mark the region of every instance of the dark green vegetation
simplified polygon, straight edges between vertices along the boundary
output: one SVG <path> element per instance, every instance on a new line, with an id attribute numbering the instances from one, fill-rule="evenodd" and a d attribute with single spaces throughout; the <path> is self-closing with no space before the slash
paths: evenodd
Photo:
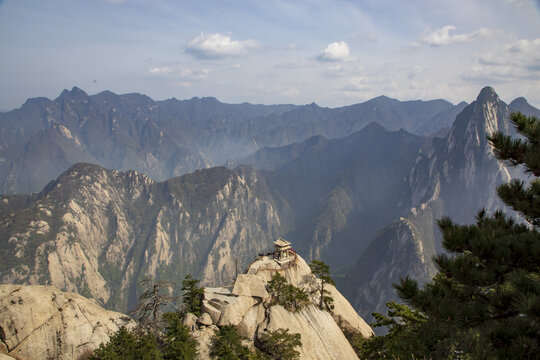
<path id="1" fill-rule="evenodd" d="M 142 315 L 143 320 L 150 318 L 149 320 L 139 323 L 135 329 L 130 331 L 123 326 L 114 334 L 106 344 L 102 343 L 90 356 L 89 360 L 120 360 L 124 359 L 133 360 L 171 360 L 175 359 L 188 360 L 196 359 L 198 355 L 198 345 L 193 335 L 194 328 L 190 329 L 183 324 L 183 320 L 188 312 L 195 310 L 200 312 L 200 302 L 204 290 L 198 286 L 199 281 L 187 275 L 183 281 L 184 301 L 181 312 L 169 312 L 162 314 L 159 308 L 171 299 L 162 297 L 159 292 L 171 284 L 160 281 L 155 281 L 150 277 L 146 277 L 139 285 L 145 289 L 141 298 L 141 303 L 137 308 L 137 313 Z M 214 336 L 210 348 L 210 356 L 215 359 L 234 360 L 250 360 L 297 359 L 300 353 L 294 349 L 301 346 L 300 334 L 289 334 L 287 330 L 281 329 L 266 332 L 255 342 L 256 350 L 252 351 L 242 343 L 243 339 L 238 333 L 234 326 L 222 326 Z"/>
<path id="2" fill-rule="evenodd" d="M 491 134 L 488 138 L 498 159 L 514 166 L 522 165 L 533 178 L 526 187 L 522 181 L 516 180 L 498 187 L 497 191 L 505 203 L 521 213 L 528 223 L 517 222 L 499 211 L 490 216 L 483 210 L 479 212 L 474 225 L 457 225 L 448 217 L 440 219 L 438 224 L 443 236 L 443 245 L 446 252 L 433 257 L 439 271 L 433 280 L 420 287 L 416 281 L 407 277 L 394 286 L 409 307 L 389 302 L 388 316 L 376 315 L 378 326 L 390 326 L 387 335 L 356 343 L 361 356 L 367 358 L 398 358 L 527 359 L 536 359 L 540 351 L 540 234 L 537 227 L 540 221 L 538 210 L 540 194 L 540 124 L 537 119 L 517 113 L 511 116 L 511 120 L 522 138 L 516 139 L 500 133 Z"/>
<path id="3" fill-rule="evenodd" d="M 201 308 L 202 300 L 204 296 L 204 288 L 199 286 L 199 280 L 192 278 L 191 274 L 187 274 L 182 282 L 183 300 L 184 305 L 183 310 L 184 313 L 191 313 L 197 316 L 201 316 Z"/>
<path id="4" fill-rule="evenodd" d="M 254 359 L 255 355 L 247 347 L 242 344 L 242 337 L 237 332 L 235 326 L 224 326 L 219 329 L 219 331 L 213 339 L 210 355 L 215 359 L 232 360 L 245 360 Z"/>
<path id="5" fill-rule="evenodd" d="M 301 338 L 300 334 L 290 334 L 287 329 L 280 328 L 274 331 L 268 331 L 262 335 L 256 345 L 263 355 L 263 359 L 279 360 L 284 359 L 298 359 L 300 354 L 296 349 L 296 348 L 301 346 Z"/>
<path id="6" fill-rule="evenodd" d="M 163 332 L 156 335 L 149 331 L 143 328 L 138 328 L 132 331 L 128 331 L 123 327 L 118 330 L 111 338 L 107 344 L 101 344 L 99 348 L 90 356 L 89 360 L 121 360 L 125 359 L 142 360 L 151 360 L 172 359 L 192 360 L 197 358 L 197 343 L 193 338 L 188 328 L 182 324 L 182 319 L 180 315 L 176 313 L 166 313 L 162 316 L 166 324 Z"/>
<path id="7" fill-rule="evenodd" d="M 331 311 L 334 307 L 333 302 L 334 302 L 333 298 L 329 295 L 329 291 L 324 286 L 329 284 L 335 286 L 335 282 L 330 275 L 330 270 L 329 266 L 320 260 L 314 259 L 309 265 L 313 274 L 320 280 L 319 288 L 318 290 L 320 299 L 319 303 L 319 307 L 322 311 L 325 308 Z"/>
<path id="8" fill-rule="evenodd" d="M 287 282 L 287 280 L 277 272 L 273 274 L 271 279 L 268 283 L 268 290 L 272 300 L 272 304 L 280 305 L 289 311 L 297 311 L 309 303 L 309 298 L 307 292 Z"/>
<path id="9" fill-rule="evenodd" d="M 125 327 L 121 327 L 110 339 L 110 341 L 106 344 L 101 344 L 88 359 L 93 360 L 159 360 L 163 358 L 158 348 L 155 336 L 149 333 L 140 333 L 128 331 Z"/>

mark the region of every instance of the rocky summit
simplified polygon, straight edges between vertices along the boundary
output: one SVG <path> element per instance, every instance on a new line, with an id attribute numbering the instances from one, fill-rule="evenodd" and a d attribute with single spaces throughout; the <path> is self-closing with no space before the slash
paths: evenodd
<path id="1" fill-rule="evenodd" d="M 299 350 L 301 359 L 358 359 L 345 335 L 357 333 L 365 337 L 373 336 L 373 331 L 335 287 L 327 284 L 330 295 L 334 300 L 334 309 L 330 311 L 321 310 L 318 306 L 319 298 L 316 290 L 321 282 L 312 273 L 310 268 L 301 256 L 293 254 L 287 258 L 277 259 L 272 252 L 270 255 L 261 254 L 248 268 L 244 274 L 239 274 L 232 286 L 205 289 L 201 318 L 193 318 L 191 324 L 197 324 L 195 334 L 200 343 L 202 353 L 208 353 L 207 340 L 217 329 L 216 327 L 231 325 L 236 327 L 240 335 L 249 340 L 251 347 L 265 332 L 274 331 L 280 328 L 289 329 L 289 333 L 297 333 L 301 335 L 302 346 Z M 308 304 L 297 310 L 292 311 L 279 304 L 274 304 L 268 290 L 268 283 L 276 273 L 285 278 L 288 283 L 305 290 L 310 295 Z"/>

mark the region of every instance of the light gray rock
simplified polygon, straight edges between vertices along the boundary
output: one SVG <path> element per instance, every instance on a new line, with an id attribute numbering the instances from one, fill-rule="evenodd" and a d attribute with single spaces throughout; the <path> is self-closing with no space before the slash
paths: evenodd
<path id="1" fill-rule="evenodd" d="M 236 301 L 228 305 L 222 309 L 222 314 L 217 324 L 219 326 L 233 325 L 237 325 L 241 322 L 243 317 L 247 314 L 248 310 L 258 302 L 253 297 L 243 296 L 239 296 Z"/>
<path id="2" fill-rule="evenodd" d="M 8 355 L 1 353 L 0 354 L 0 360 L 16 360 L 16 359 Z"/>
<path id="3" fill-rule="evenodd" d="M 197 316 L 192 313 L 186 313 L 186 314 L 182 320 L 182 324 L 190 328 L 195 325 L 196 325 L 198 319 Z"/>
<path id="4" fill-rule="evenodd" d="M 300 353 L 300 359 L 321 360 L 327 360 L 358 359 L 354 350 L 332 317 L 328 312 L 321 310 L 312 304 L 294 313 L 286 310 L 281 306 L 277 305 L 270 308 L 269 315 L 264 323 L 259 326 L 258 334 L 259 338 L 265 331 L 275 331 L 280 328 L 289 329 L 289 333 L 297 333 L 301 335 L 302 346 L 297 349 Z"/>
<path id="5" fill-rule="evenodd" d="M 221 315 L 221 311 L 216 308 L 207 300 L 203 300 L 202 303 L 202 311 L 209 314 L 214 324 L 217 324 Z"/>
<path id="6" fill-rule="evenodd" d="M 262 277 L 251 274 L 239 274 L 235 282 L 232 294 L 237 295 L 258 297 L 264 300 L 269 297 L 269 293 L 266 289 L 266 283 Z"/>
<path id="7" fill-rule="evenodd" d="M 264 321 L 265 317 L 265 308 L 262 304 L 251 307 L 236 327 L 239 335 L 254 341 L 256 335 L 256 331 L 259 325 Z"/>
<path id="8" fill-rule="evenodd" d="M 212 325 L 212 320 L 209 314 L 207 313 L 203 313 L 199 319 L 198 318 L 198 323 L 201 325 L 208 326 Z"/>
<path id="9" fill-rule="evenodd" d="M 53 286 L 44 286 L 0 285 L 0 326 L 3 330 L 5 337 L 4 342 L 7 347 L 8 355 L 20 359 L 44 360 L 53 358 L 62 360 L 75 359 L 87 352 L 94 350 L 103 342 L 108 342 L 110 336 L 122 326 L 130 328 L 135 326 L 135 322 L 124 314 L 106 310 L 101 307 L 93 300 L 87 299 L 75 293 L 62 292 Z"/>

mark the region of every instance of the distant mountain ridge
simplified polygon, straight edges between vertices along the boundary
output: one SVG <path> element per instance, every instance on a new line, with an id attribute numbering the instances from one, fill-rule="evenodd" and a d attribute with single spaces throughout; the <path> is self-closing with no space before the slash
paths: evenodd
<path id="1" fill-rule="evenodd" d="M 453 111 L 459 110 L 461 105 L 455 106 L 443 100 L 402 102 L 385 97 L 379 97 L 363 103 L 335 109 L 323 108 L 313 104 L 303 106 L 279 105 L 225 104 L 213 98 L 195 98 L 187 100 L 170 99 L 158 102 L 138 93 L 119 95 L 106 91 L 90 96 L 76 86 L 70 91 L 64 90 L 57 99 L 31 98 L 19 109 L 0 114 L 0 193 L 20 193 L 37 191 L 76 162 L 91 162 L 108 168 L 122 170 L 135 169 L 159 181 L 200 169 L 223 164 L 227 161 L 248 155 L 263 147 L 274 147 L 296 143 L 318 135 L 328 138 L 341 138 L 356 132 L 374 120 L 390 130 L 405 129 L 410 132 L 428 135 L 441 127 L 449 126 L 453 120 Z"/>
<path id="2" fill-rule="evenodd" d="M 499 199 L 496 193 L 496 186 L 513 178 L 522 176 L 520 169 L 506 166 L 495 159 L 486 136 L 496 131 L 501 131 L 507 134 L 516 134 L 509 121 L 509 116 L 512 111 L 523 110 L 529 115 L 533 115 L 537 109 L 523 106 L 517 110 L 501 101 L 492 87 L 486 87 L 481 91 L 476 100 L 465 108 L 457 117 L 447 137 L 434 139 L 428 151 L 419 155 L 409 177 L 410 192 L 412 207 L 410 211 L 380 231 L 343 281 L 347 286 L 345 294 L 364 317 L 369 318 L 372 311 L 385 312 L 385 302 L 397 299 L 391 284 L 398 282 L 400 278 L 408 275 L 421 282 L 429 280 L 437 271 L 431 259 L 436 253 L 442 251 L 440 234 L 435 221 L 443 216 L 449 216 L 458 223 L 473 223 L 475 215 L 482 207 L 491 212 L 497 209 L 510 211 Z M 523 99 L 517 102 L 524 104 Z"/>
<path id="3" fill-rule="evenodd" d="M 445 137 L 418 136 L 404 130 L 390 131 L 375 121 L 339 139 L 316 134 L 302 141 L 278 147 L 267 146 L 231 165 L 233 169 L 214 167 L 157 182 L 137 171 L 117 171 L 86 163 L 75 164 L 38 193 L 26 195 L 5 195 L 0 198 L 0 257 L 0 278 L 2 282 L 25 283 L 52 283 L 59 287 L 94 297 L 109 308 L 126 309 L 136 300 L 135 285 L 140 276 L 149 273 L 166 280 L 192 273 L 206 284 L 227 283 L 254 253 L 267 248 L 278 235 L 293 240 L 297 252 L 307 259 L 322 258 L 340 276 L 338 284 L 363 317 L 379 310 L 393 295 L 391 284 L 408 273 L 424 281 L 434 274 L 430 259 L 440 248 L 435 220 L 447 214 L 459 222 L 470 222 L 478 209 L 485 207 L 489 210 L 499 207 L 494 191 L 494 185 L 521 174 L 496 162 L 485 138 L 486 133 L 499 129 L 512 133 L 507 117 L 513 109 L 501 101 L 493 89 L 483 88 L 476 100 L 460 111 Z M 47 128 L 51 138 L 58 136 L 76 143 L 86 133 L 69 130 L 67 125 L 54 124 Z M 172 122 L 168 133 L 164 125 L 150 123 L 148 133 L 155 135 L 145 139 L 155 146 L 178 124 Z M 304 111 L 325 117 L 334 110 L 310 105 L 282 112 L 284 120 Z M 99 97 L 86 103 L 68 100 L 64 114 L 75 114 L 72 104 L 100 109 L 92 101 L 110 101 Z M 89 119 L 65 116 L 83 127 L 98 134 L 102 121 L 92 125 Z M 125 121 L 133 125 L 132 134 L 141 134 L 137 127 L 144 123 L 111 116 L 109 125 Z M 275 130 L 273 141 L 294 135 L 293 126 L 286 131 Z M 127 141 L 133 141 L 127 128 L 112 134 Z M 260 119 L 278 119 L 281 115 L 270 114 Z M 219 123 L 219 119 L 210 117 L 206 123 Z M 392 101 L 382 97 L 373 103 Z M 170 110 L 145 108 L 147 112 Z M 129 95 L 125 102 L 141 97 Z M 51 143 L 41 136 L 43 146 Z M 251 134 L 253 130 L 244 129 L 242 134 Z M 219 107 L 214 99 L 207 101 Z"/>

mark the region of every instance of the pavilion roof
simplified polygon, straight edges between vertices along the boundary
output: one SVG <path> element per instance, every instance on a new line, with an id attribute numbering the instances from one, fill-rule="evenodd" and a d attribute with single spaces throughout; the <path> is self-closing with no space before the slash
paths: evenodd
<path id="1" fill-rule="evenodd" d="M 285 239 L 279 238 L 274 242 L 275 245 L 279 247 L 284 247 L 289 246 L 292 244 Z"/>

